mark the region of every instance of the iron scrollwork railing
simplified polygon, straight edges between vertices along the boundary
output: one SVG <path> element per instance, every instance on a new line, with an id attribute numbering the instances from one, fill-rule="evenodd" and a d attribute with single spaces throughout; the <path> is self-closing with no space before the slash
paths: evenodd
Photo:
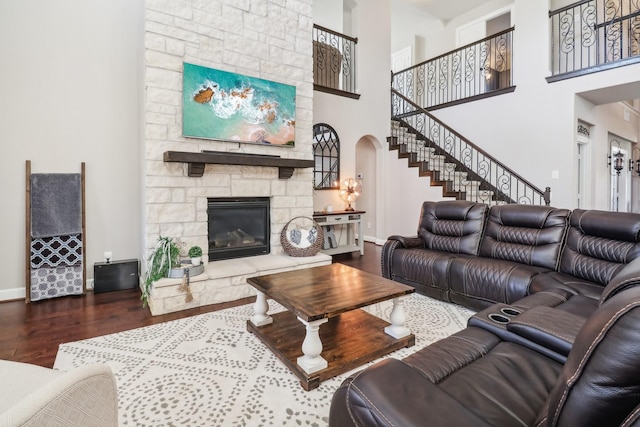
<path id="1" fill-rule="evenodd" d="M 312 33 L 314 66 L 314 89 L 346 95 L 351 94 L 355 97 L 360 97 L 355 93 L 356 87 L 356 48 L 358 39 L 334 31 L 314 24 Z"/>
<path id="2" fill-rule="evenodd" d="M 582 74 L 640 61 L 640 0 L 583 0 L 549 13 L 551 29 L 551 70 L 553 75 L 548 81 L 559 80 L 556 76 L 571 77 Z"/>
<path id="3" fill-rule="evenodd" d="M 401 126 L 392 128 L 392 140 L 409 140 L 410 147 L 406 151 L 414 153 L 415 161 L 428 165 L 429 170 L 438 171 L 438 179 L 452 182 L 452 191 L 465 192 L 466 199 L 488 203 L 512 203 L 542 205 L 550 205 L 550 187 L 541 190 L 443 123 L 427 111 L 396 90 L 392 88 L 392 120 L 400 122 Z M 407 131 L 411 137 L 406 138 Z"/>
<path id="4" fill-rule="evenodd" d="M 426 109 L 444 105 L 502 90 L 513 86 L 512 72 L 512 50 L 514 27 L 494 35 L 439 56 L 392 75 L 392 87 L 399 92 L 419 105 Z"/>

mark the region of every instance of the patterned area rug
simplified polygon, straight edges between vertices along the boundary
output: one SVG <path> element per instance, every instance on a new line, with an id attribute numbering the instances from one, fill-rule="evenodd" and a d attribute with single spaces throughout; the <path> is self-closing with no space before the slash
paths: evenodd
<path id="1" fill-rule="evenodd" d="M 316 389 L 306 392 L 301 386 L 297 378 L 254 336 L 246 330 L 246 321 L 253 313 L 252 304 L 81 341 L 60 345 L 54 368 L 64 370 L 91 363 L 107 363 L 114 371 L 118 387 L 120 426 L 327 426 L 331 396 L 348 373 L 324 382 Z M 430 343 L 463 329 L 472 311 L 413 293 L 406 301 L 407 324 L 416 337 L 416 345 L 390 353 L 390 357 L 403 358 Z M 370 313 L 387 320 L 393 305 L 389 301 L 366 308 Z M 282 307 L 270 300 L 270 313 L 282 311 Z"/>

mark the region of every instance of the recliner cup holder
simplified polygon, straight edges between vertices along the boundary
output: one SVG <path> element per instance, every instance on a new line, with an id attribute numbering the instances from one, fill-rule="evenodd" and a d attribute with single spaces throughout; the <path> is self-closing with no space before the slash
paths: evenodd
<path id="1" fill-rule="evenodd" d="M 488 318 L 492 321 L 499 324 L 505 324 L 509 323 L 509 319 L 507 316 L 500 314 L 496 313 L 492 313 L 488 315 Z"/>
<path id="2" fill-rule="evenodd" d="M 505 307 L 500 310 L 500 311 L 504 314 L 511 317 L 514 317 L 520 314 L 521 314 L 521 310 L 511 307 Z"/>

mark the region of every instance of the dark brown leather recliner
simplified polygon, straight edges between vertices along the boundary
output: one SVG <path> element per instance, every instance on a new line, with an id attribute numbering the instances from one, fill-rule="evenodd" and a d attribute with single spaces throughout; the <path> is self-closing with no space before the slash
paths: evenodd
<path id="1" fill-rule="evenodd" d="M 448 270 L 451 260 L 459 256 L 477 256 L 488 209 L 488 205 L 464 201 L 427 202 L 423 203 L 418 226 L 418 235 L 414 237 L 391 236 L 383 247 L 382 264 L 382 276 L 416 287 L 420 293 L 448 301 Z"/>
<path id="2" fill-rule="evenodd" d="M 480 309 L 497 302 L 512 303 L 528 295 L 530 282 L 537 274 L 555 271 L 568 225 L 569 210 L 540 206 L 503 205 L 491 207 L 488 218 L 478 257 L 458 258 L 452 261 L 449 268 L 450 301 L 474 308 Z"/>
<path id="3" fill-rule="evenodd" d="M 563 289 L 574 295 L 563 305 L 563 309 L 586 317 L 595 309 L 604 287 L 628 264 L 640 256 L 640 222 L 637 214 L 575 209 L 570 216 L 570 226 L 558 270 L 538 275 L 532 279 L 529 292 L 533 294 L 541 291 Z"/>
<path id="4" fill-rule="evenodd" d="M 504 340 L 482 328 L 471 327 L 422 349 L 403 360 L 387 359 L 363 370 L 344 381 L 333 397 L 329 422 L 330 427 L 363 426 L 513 426 L 558 426 L 575 427 L 638 426 L 640 420 L 640 287 L 618 288 L 588 319 L 578 334 L 565 364 L 561 364 L 524 345 Z"/>
<path id="5" fill-rule="evenodd" d="M 473 315 L 468 322 L 468 326 L 476 326 L 487 330 L 508 341 L 516 342 L 537 350 L 557 361 L 564 363 L 582 326 L 596 308 L 618 293 L 640 285 L 640 257 L 623 267 L 611 280 L 602 292 L 599 300 L 594 304 L 584 304 L 583 296 L 574 294 L 564 289 L 555 289 L 537 292 L 511 304 L 495 304 Z M 579 303 L 573 303 L 576 298 Z"/>

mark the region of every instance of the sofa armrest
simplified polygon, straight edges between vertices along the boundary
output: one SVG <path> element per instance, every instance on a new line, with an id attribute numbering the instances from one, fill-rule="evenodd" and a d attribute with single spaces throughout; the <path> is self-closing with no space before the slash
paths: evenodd
<path id="1" fill-rule="evenodd" d="M 0 426 L 36 426 L 45 425 L 47 420 L 58 419 L 66 420 L 65 425 L 70 427 L 95 425 L 106 426 L 118 426 L 118 409 L 117 388 L 114 376 L 109 366 L 100 364 L 82 366 L 67 372 L 51 371 L 60 374 L 53 377 L 45 376 L 41 386 L 37 386 L 34 381 L 29 382 L 36 387 L 28 394 L 0 413 Z M 19 377 L 23 372 L 25 376 L 32 375 L 40 375 L 42 371 L 31 368 L 42 368 L 16 362 L 1 361 L 0 368 L 5 369 L 12 369 L 14 377 Z"/>
<path id="2" fill-rule="evenodd" d="M 510 304 L 510 305 L 523 311 L 532 309 L 539 306 L 554 307 L 565 303 L 575 294 L 565 289 L 558 289 L 554 288 L 530 294 Z"/>
<path id="3" fill-rule="evenodd" d="M 382 247 L 381 260 L 381 272 L 383 277 L 393 280 L 394 276 L 394 273 L 392 269 L 393 261 L 392 263 L 393 254 L 396 249 L 411 248 L 423 248 L 424 244 L 421 238 L 416 236 L 407 237 L 396 235 L 391 235 L 387 240 Z"/>
<path id="4" fill-rule="evenodd" d="M 460 426 L 471 425 L 481 427 L 489 425 L 456 399 L 426 378 L 420 371 L 397 359 L 388 358 L 362 371 L 347 379 L 334 394 L 330 409 L 329 422 L 330 427 L 345 427 L 369 425 L 381 426 Z"/>
<path id="5" fill-rule="evenodd" d="M 599 304 L 601 304 L 608 299 L 618 293 L 626 289 L 636 286 L 640 284 L 640 257 L 639 257 L 624 266 L 618 273 L 613 276 L 601 294 Z"/>
<path id="6" fill-rule="evenodd" d="M 403 248 L 424 248 L 424 242 L 421 237 L 417 236 L 405 236 L 393 235 L 389 236 L 387 240 L 398 241 Z"/>
<path id="7" fill-rule="evenodd" d="M 516 317 L 510 320 L 506 327 L 508 331 L 565 356 L 568 354 L 579 331 L 587 319 L 566 311 L 547 307 L 542 306 L 535 307 L 522 313 Z"/>

